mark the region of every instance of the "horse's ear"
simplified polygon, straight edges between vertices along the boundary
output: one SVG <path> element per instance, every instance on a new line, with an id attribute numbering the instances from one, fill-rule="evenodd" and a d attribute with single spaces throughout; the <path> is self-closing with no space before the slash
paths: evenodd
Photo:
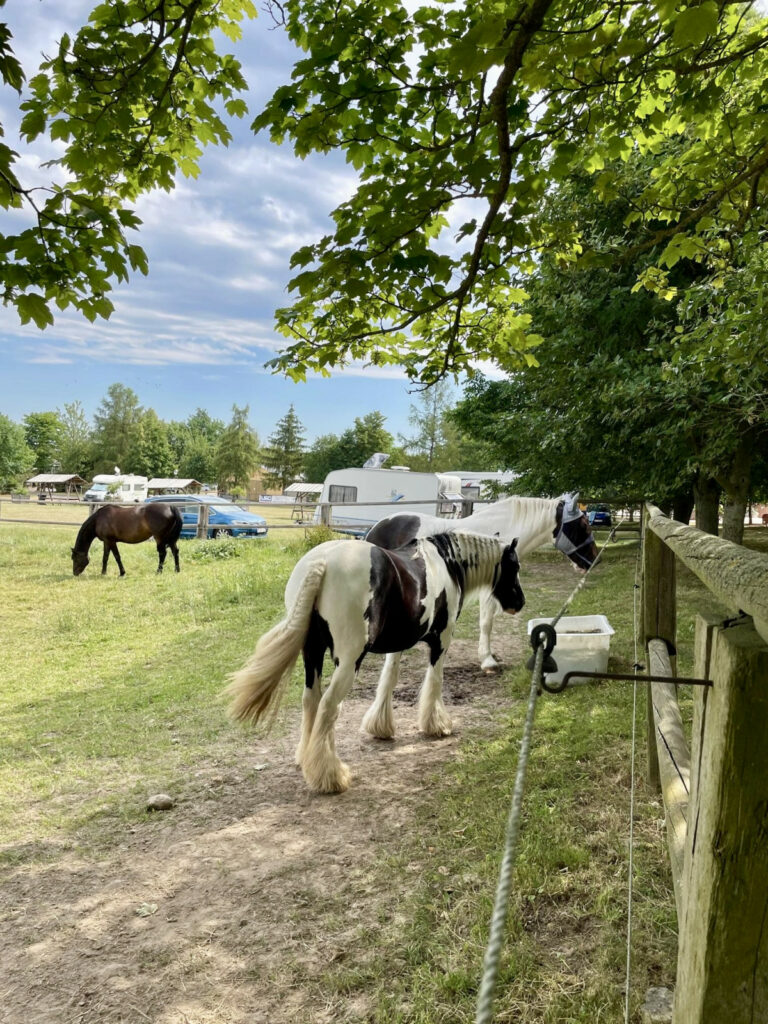
<path id="1" fill-rule="evenodd" d="M 510 544 L 509 547 L 510 552 L 514 552 L 516 549 L 518 541 L 518 538 L 514 538 Z"/>

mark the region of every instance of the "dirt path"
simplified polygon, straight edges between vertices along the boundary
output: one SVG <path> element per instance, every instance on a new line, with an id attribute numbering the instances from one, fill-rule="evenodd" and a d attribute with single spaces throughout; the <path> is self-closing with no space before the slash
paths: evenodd
<path id="1" fill-rule="evenodd" d="M 293 762 L 299 712 L 286 713 L 292 728 L 284 737 L 255 740 L 235 772 L 216 770 L 214 748 L 209 766 L 196 773 L 171 812 L 150 815 L 138 826 L 126 826 L 124 835 L 103 859 L 79 859 L 67 849 L 41 863 L 21 865 L 8 874 L 0 895 L 0 1020 L 5 1024 L 107 1024 L 150 1021 L 160 1024 L 301 1024 L 366 1020 L 368 1006 L 350 999 L 331 1002 L 319 983 L 328 964 L 371 954 L 358 947 L 358 938 L 378 926 L 398 929 L 398 894 L 408 890 L 409 876 L 392 877 L 386 870 L 386 858 L 399 852 L 403 837 L 423 836 L 424 859 L 429 857 L 429 828 L 441 784 L 438 767 L 455 756 L 462 739 L 480 729 L 487 735 L 497 729 L 502 697 L 498 679 L 479 673 L 475 641 L 456 640 L 448 658 L 445 697 L 454 719 L 454 735 L 442 741 L 427 741 L 416 732 L 414 703 L 426 652 L 412 652 L 405 660 L 395 704 L 398 738 L 390 743 L 361 736 L 358 725 L 371 699 L 380 661 L 372 659 L 352 698 L 344 704 L 337 731 L 339 753 L 354 771 L 352 789 L 338 797 L 310 796 Z M 506 620 L 497 631 L 496 651 L 508 665 L 522 658 L 524 623 Z"/>

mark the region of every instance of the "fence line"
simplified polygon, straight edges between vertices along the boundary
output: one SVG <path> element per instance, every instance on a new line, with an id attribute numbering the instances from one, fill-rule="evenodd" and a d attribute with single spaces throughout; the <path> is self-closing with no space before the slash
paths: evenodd
<path id="1" fill-rule="evenodd" d="M 764 925 L 768 904 L 768 842 L 765 835 L 768 799 L 768 557 L 670 520 L 650 503 L 644 509 L 643 554 L 643 631 L 650 671 L 670 677 L 670 682 L 649 686 L 649 778 L 660 785 L 663 794 L 678 918 L 678 964 L 673 1024 L 749 1024 L 768 1019 L 768 934 Z M 695 642 L 695 675 L 712 681 L 711 687 L 695 687 L 691 749 L 684 736 L 674 682 L 675 672 L 676 597 L 675 574 L 679 558 L 732 613 L 697 615 Z"/>

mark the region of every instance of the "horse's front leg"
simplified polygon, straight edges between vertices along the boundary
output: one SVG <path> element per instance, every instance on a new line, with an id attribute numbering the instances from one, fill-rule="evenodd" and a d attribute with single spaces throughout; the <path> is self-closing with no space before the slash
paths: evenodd
<path id="1" fill-rule="evenodd" d="M 349 786 L 351 775 L 349 768 L 337 757 L 335 745 L 335 724 L 338 717 L 340 705 L 351 689 L 356 675 L 355 658 L 346 658 L 339 661 L 327 689 L 320 699 L 309 738 L 306 744 L 301 765 L 304 777 L 311 790 L 320 793 L 344 792 Z"/>
<path id="2" fill-rule="evenodd" d="M 445 658 L 453 633 L 453 625 L 450 625 L 440 636 L 438 641 L 430 645 L 430 663 L 420 690 L 417 722 L 419 730 L 429 737 L 442 737 L 450 735 L 452 731 L 452 722 L 442 700 L 443 671 Z"/>
<path id="3" fill-rule="evenodd" d="M 157 573 L 160 574 L 163 572 L 163 568 L 167 553 L 167 545 L 165 543 L 157 545 L 158 556 L 159 560 L 158 564 Z"/>
<path id="4" fill-rule="evenodd" d="M 374 701 L 362 720 L 361 730 L 379 739 L 392 739 L 395 734 L 392 698 L 394 689 L 398 681 L 401 653 L 391 653 L 386 655 L 384 665 L 380 676 Z"/>
<path id="5" fill-rule="evenodd" d="M 103 543 L 102 575 L 105 575 L 107 572 L 107 567 L 110 550 L 109 542 L 105 541 Z"/>
<path id="6" fill-rule="evenodd" d="M 113 539 L 110 543 L 110 548 L 119 568 L 119 573 L 120 577 L 124 576 L 125 572 L 116 542 Z"/>
<path id="7" fill-rule="evenodd" d="M 495 599 L 489 593 L 480 600 L 480 608 L 479 621 L 480 627 L 478 649 L 481 669 L 486 672 L 492 672 L 499 668 L 499 664 L 491 651 L 491 634 L 495 617 L 498 610 L 498 605 Z"/>

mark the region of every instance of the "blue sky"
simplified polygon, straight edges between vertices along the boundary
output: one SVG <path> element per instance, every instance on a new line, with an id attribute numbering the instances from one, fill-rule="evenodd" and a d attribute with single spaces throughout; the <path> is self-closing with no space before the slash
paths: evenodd
<path id="1" fill-rule="evenodd" d="M 384 413 L 389 431 L 408 433 L 408 408 L 417 401 L 397 368 L 384 371 L 357 366 L 332 376 L 296 384 L 263 369 L 281 340 L 273 328 L 272 311 L 288 300 L 289 257 L 295 249 L 329 231 L 328 213 L 354 189 L 354 175 L 338 154 L 299 161 L 288 147 L 279 148 L 251 133 L 247 125 L 276 86 L 289 79 L 295 51 L 283 33 L 261 11 L 258 20 L 245 25 L 243 41 L 226 47 L 242 61 L 252 91 L 247 98 L 251 115 L 230 125 L 236 137 L 229 148 L 208 148 L 197 180 L 181 178 L 173 194 L 155 193 L 140 201 L 138 212 L 144 223 L 137 239 L 149 256 L 149 277 L 138 275 L 112 293 L 116 309 L 110 320 L 92 324 L 70 312 L 58 315 L 54 326 L 41 332 L 33 325 L 20 325 L 14 311 L 0 307 L 0 411 L 19 421 L 28 412 L 52 409 L 78 398 L 92 415 L 111 382 L 119 381 L 135 389 L 141 402 L 166 419 L 183 418 L 199 406 L 226 420 L 233 404 L 250 405 L 250 420 L 264 439 L 292 403 L 310 439 L 349 427 L 355 418 L 376 409 Z M 14 37 L 14 47 L 29 76 L 37 69 L 42 51 L 51 52 L 54 40 L 81 24 L 96 0 L 13 0 L 4 10 Z M 0 118 L 7 129 L 7 142 L 23 154 L 20 173 L 25 183 L 51 180 L 40 164 L 57 153 L 54 145 L 44 143 L 31 152 L 16 141 L 12 127 L 19 122 L 14 93 L 0 94 Z"/>

